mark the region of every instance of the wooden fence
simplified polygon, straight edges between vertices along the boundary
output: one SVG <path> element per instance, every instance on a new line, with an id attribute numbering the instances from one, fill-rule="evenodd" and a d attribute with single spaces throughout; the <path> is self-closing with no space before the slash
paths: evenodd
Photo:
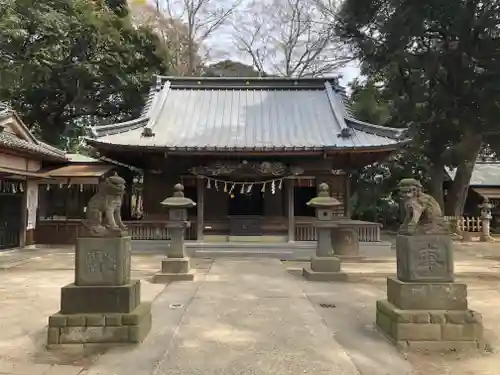
<path id="1" fill-rule="evenodd" d="M 35 232 L 36 242 L 40 244 L 72 244 L 78 236 L 81 228 L 81 220 L 42 220 L 37 223 L 37 228 Z M 165 221 L 156 221 L 142 220 L 138 221 L 126 221 L 125 223 L 133 240 L 169 240 L 170 236 Z M 343 226 L 357 230 L 360 242 L 376 242 L 380 241 L 380 231 L 381 225 L 377 223 L 366 222 L 354 220 L 346 220 L 338 222 Z M 299 222 L 295 224 L 295 241 L 317 241 L 317 236 L 313 221 Z M 186 240 L 196 240 L 196 220 L 192 220 L 190 226 L 186 231 Z"/>
<path id="2" fill-rule="evenodd" d="M 126 222 L 129 232 L 133 240 L 169 240 L 170 236 L 168 228 L 166 228 L 166 223 L 157 221 L 130 221 Z M 190 224 L 190 227 L 186 229 L 185 236 L 186 240 L 196 240 L 196 223 L 193 219 Z"/>
<path id="3" fill-rule="evenodd" d="M 347 226 L 357 230 L 358 234 L 358 238 L 360 242 L 376 242 L 380 241 L 380 232 L 381 224 L 354 220 L 350 220 Z M 295 241 L 316 241 L 317 239 L 316 229 L 312 223 L 297 223 L 295 227 Z"/>
<path id="4" fill-rule="evenodd" d="M 445 216 L 445 219 L 450 225 L 453 231 L 455 229 L 459 232 L 482 232 L 482 221 L 480 217 L 472 217 L 464 216 L 460 217 L 450 216 Z"/>

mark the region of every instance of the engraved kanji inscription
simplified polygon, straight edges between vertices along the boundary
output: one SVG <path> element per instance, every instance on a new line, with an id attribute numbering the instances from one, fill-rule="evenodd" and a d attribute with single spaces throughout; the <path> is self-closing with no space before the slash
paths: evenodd
<path id="1" fill-rule="evenodd" d="M 433 244 L 428 244 L 427 246 L 415 252 L 415 255 L 413 265 L 413 271 L 416 276 L 423 277 L 435 275 L 439 275 L 445 272 L 445 263 L 443 257 L 442 251 Z"/>
<path id="2" fill-rule="evenodd" d="M 402 281 L 409 282 L 420 282 L 424 281 L 435 282 L 453 282 L 453 264 L 452 245 L 451 238 L 447 235 L 399 235 L 396 239 L 397 271 L 398 278 Z"/>
<path id="3" fill-rule="evenodd" d="M 117 269 L 115 260 L 108 254 L 110 253 L 100 250 L 95 250 L 93 251 L 89 251 L 86 255 L 86 261 L 88 273 L 93 275 L 96 274 L 101 274 L 107 271 L 114 271 Z"/>

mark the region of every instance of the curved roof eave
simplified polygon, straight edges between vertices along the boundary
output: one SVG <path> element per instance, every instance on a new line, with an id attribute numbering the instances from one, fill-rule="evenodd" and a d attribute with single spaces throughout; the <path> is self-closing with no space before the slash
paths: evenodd
<path id="1" fill-rule="evenodd" d="M 159 146 L 137 145 L 130 145 L 116 144 L 105 142 L 90 138 L 84 138 L 89 145 L 107 150 L 111 150 L 147 152 L 161 152 L 184 153 L 195 154 L 218 153 L 233 152 L 248 153 L 319 153 L 360 152 L 386 152 L 395 151 L 406 144 L 411 140 L 403 140 L 399 142 L 385 145 L 366 146 L 338 147 L 333 146 L 329 147 L 254 147 L 250 148 L 244 147 L 175 147 Z"/>

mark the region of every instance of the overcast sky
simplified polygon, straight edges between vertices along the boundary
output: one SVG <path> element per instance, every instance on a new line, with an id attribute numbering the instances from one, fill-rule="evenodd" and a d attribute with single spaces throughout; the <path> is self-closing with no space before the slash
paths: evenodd
<path id="1" fill-rule="evenodd" d="M 210 54 L 209 53 L 211 62 L 215 62 L 227 59 L 238 61 L 249 65 L 253 65 L 251 59 L 240 54 L 236 53 L 234 44 L 232 38 L 232 28 L 228 25 L 223 25 L 210 37 L 206 41 L 206 46 Z M 348 83 L 359 76 L 360 71 L 357 63 L 352 63 L 336 72 L 342 76 L 340 80 L 341 85 L 346 87 Z M 160 4 L 167 1 L 173 9 L 174 15 L 181 18 L 185 18 L 183 2 L 186 0 L 160 0 Z M 209 2 L 210 6 L 217 3 L 217 6 L 228 4 L 232 4 L 234 0 L 217 0 L 213 3 Z M 156 0 L 133 0 L 131 1 L 147 2 L 151 4 L 156 3 Z M 244 4 L 252 0 L 241 0 L 240 9 L 244 9 Z M 241 10 L 233 15 L 234 19 L 242 15 L 243 10 Z M 269 1 L 267 0 L 256 0 L 259 1 Z"/>

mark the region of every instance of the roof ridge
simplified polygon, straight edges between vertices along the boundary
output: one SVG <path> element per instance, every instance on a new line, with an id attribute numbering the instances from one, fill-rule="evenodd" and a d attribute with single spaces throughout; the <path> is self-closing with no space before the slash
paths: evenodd
<path id="1" fill-rule="evenodd" d="M 149 117 L 144 116 L 140 116 L 140 117 L 130 120 L 117 123 L 107 124 L 94 126 L 93 130 L 98 138 L 99 137 L 121 133 L 124 133 L 138 128 L 143 127 L 148 123 Z"/>
<path id="2" fill-rule="evenodd" d="M 0 103 L 0 116 L 5 117 L 14 117 L 14 118 L 22 133 L 35 144 L 38 145 L 38 139 L 33 135 L 17 112 L 11 107 L 9 103 L 4 101 Z"/>
<path id="3" fill-rule="evenodd" d="M 155 87 L 162 86 L 169 80 L 173 88 L 218 88 L 222 87 L 240 89 L 254 89 L 258 88 L 267 89 L 322 89 L 325 82 L 330 82 L 336 91 L 341 88 L 339 82 L 339 77 L 268 77 L 232 77 L 178 76 L 156 75 Z"/>
<path id="4" fill-rule="evenodd" d="M 377 125 L 362 121 L 354 118 L 350 116 L 346 116 L 346 121 L 348 121 L 350 126 L 358 130 L 377 135 L 386 137 L 397 140 L 403 140 L 407 128 L 396 128 Z"/>
<path id="5" fill-rule="evenodd" d="M 278 76 L 226 76 L 222 77 L 214 76 L 175 76 L 167 75 L 155 74 L 156 82 L 168 80 L 174 81 L 175 80 L 207 81 L 228 80 L 228 81 L 235 80 L 247 80 L 270 81 L 275 81 L 279 80 L 284 81 L 326 81 L 337 80 L 340 78 L 337 76 L 321 77 L 300 77 Z"/>
<path id="6" fill-rule="evenodd" d="M 154 80 L 151 85 L 144 104 L 139 116 L 130 120 L 107 124 L 101 124 L 95 125 L 92 129 L 97 137 L 122 133 L 139 128 L 146 125 L 149 119 L 157 94 L 163 87 L 164 83 L 162 83 L 159 75 L 153 75 Z"/>

